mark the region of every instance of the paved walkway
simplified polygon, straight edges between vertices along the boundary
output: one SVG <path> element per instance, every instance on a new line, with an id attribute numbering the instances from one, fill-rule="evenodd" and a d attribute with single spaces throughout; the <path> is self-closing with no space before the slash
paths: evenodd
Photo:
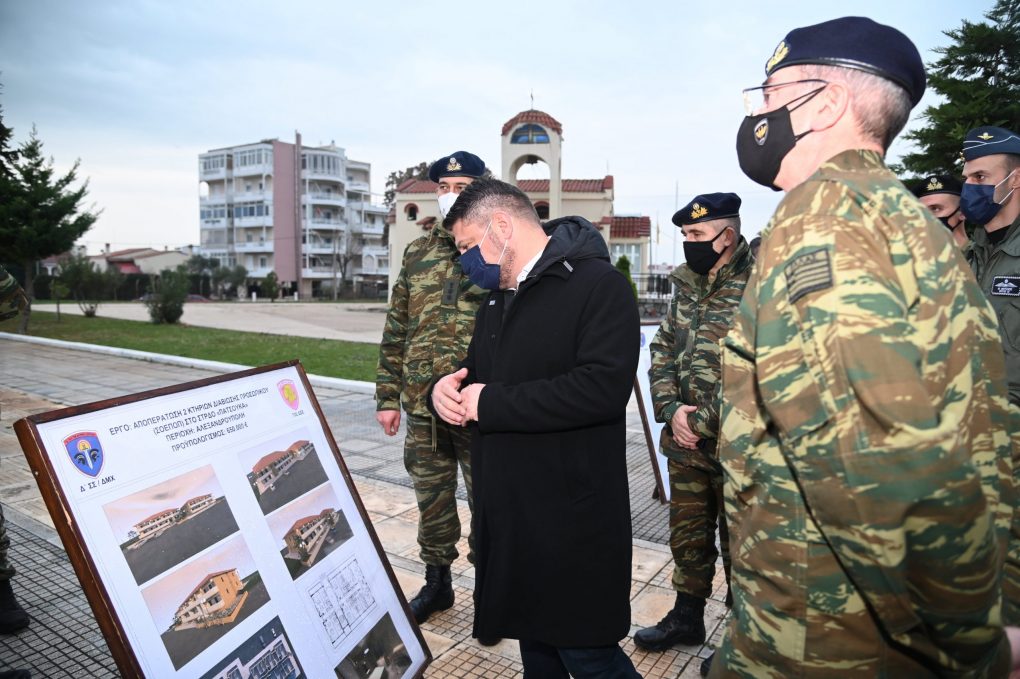
<path id="1" fill-rule="evenodd" d="M 281 302 L 228 302 L 186 303 L 181 322 L 193 326 L 325 339 L 361 342 L 378 344 L 381 340 L 386 311 L 386 304 L 371 303 Z M 147 309 L 142 302 L 104 303 L 98 309 L 98 316 L 125 320 L 150 321 Z M 79 307 L 74 302 L 60 304 L 61 313 L 81 315 Z M 37 301 L 32 308 L 39 311 L 56 311 L 56 305 Z"/>
<path id="2" fill-rule="evenodd" d="M 12 529 L 12 560 L 20 570 L 13 586 L 34 620 L 30 628 L 16 637 L 0 636 L 0 667 L 32 667 L 40 677 L 118 676 L 68 562 L 12 430 L 12 422 L 29 414 L 207 377 L 208 371 L 158 364 L 0 339 L 0 495 Z M 383 436 L 373 417 L 374 405 L 370 396 L 332 389 L 315 389 L 318 398 L 405 595 L 412 596 L 424 582 L 416 540 L 417 508 L 402 461 L 402 433 L 393 439 Z M 632 582 L 632 631 L 654 623 L 670 608 L 674 597 L 670 585 L 672 565 L 666 542 L 667 509 L 651 499 L 652 475 L 636 409 L 629 408 L 628 461 L 635 540 Z M 515 676 L 521 672 L 516 642 L 504 641 L 492 648 L 482 648 L 471 637 L 473 570 L 463 557 L 453 565 L 456 605 L 421 626 L 435 658 L 427 677 L 474 677 Z M 629 636 L 623 645 L 645 677 L 697 677 L 700 660 L 718 640 L 725 612 L 721 567 L 713 596 L 706 609 L 706 625 L 712 638 L 707 646 L 678 647 L 661 654 L 647 654 L 635 648 Z M 469 514 L 461 492 L 460 510 L 465 523 Z M 467 554 L 465 538 L 458 551 Z"/>

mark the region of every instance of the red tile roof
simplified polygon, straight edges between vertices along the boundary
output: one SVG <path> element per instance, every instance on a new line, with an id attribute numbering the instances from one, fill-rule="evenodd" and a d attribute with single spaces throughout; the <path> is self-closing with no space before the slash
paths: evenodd
<path id="1" fill-rule="evenodd" d="M 264 469 L 282 458 L 289 456 L 289 450 L 277 451 L 262 457 L 253 468 L 253 472 L 257 474 Z"/>
<path id="2" fill-rule="evenodd" d="M 519 124 L 530 123 L 536 123 L 552 130 L 562 135 L 562 125 L 550 115 L 542 111 L 531 109 L 519 113 L 505 123 L 502 129 L 502 135 L 506 135 Z"/>
<path id="3" fill-rule="evenodd" d="M 562 179 L 562 191 L 572 193 L 599 193 L 613 188 L 613 175 L 608 175 L 601 179 Z M 550 179 L 531 180 L 526 179 L 517 181 L 517 186 L 526 193 L 548 193 Z"/>
<path id="4" fill-rule="evenodd" d="M 408 179 L 397 187 L 396 193 L 428 193 L 435 194 L 439 184 L 427 179 Z"/>
<path id="5" fill-rule="evenodd" d="M 296 531 L 300 527 L 309 522 L 321 519 L 321 514 L 307 516 L 296 521 L 287 532 L 286 535 Z"/>
<path id="6" fill-rule="evenodd" d="M 429 216 L 422 219 L 416 222 L 416 224 L 425 228 L 430 228 L 433 224 L 437 222 L 437 218 L 433 216 Z"/>
<path id="7" fill-rule="evenodd" d="M 650 236 L 650 218 L 646 216 L 613 216 L 611 226 L 611 239 L 622 238 L 646 238 Z"/>
<path id="8" fill-rule="evenodd" d="M 236 571 L 236 568 L 232 568 L 209 574 L 205 577 L 191 592 L 184 600 L 177 610 L 179 612 L 192 597 L 208 582 L 214 578 L 232 571 Z"/>
<path id="9" fill-rule="evenodd" d="M 310 442 L 307 440 L 298 440 L 290 445 L 287 450 L 296 451 L 305 446 Z"/>
<path id="10" fill-rule="evenodd" d="M 135 525 L 138 525 L 149 521 L 153 519 L 161 517 L 168 514 L 173 514 L 178 511 L 175 509 L 166 509 L 155 513 L 137 522 Z"/>

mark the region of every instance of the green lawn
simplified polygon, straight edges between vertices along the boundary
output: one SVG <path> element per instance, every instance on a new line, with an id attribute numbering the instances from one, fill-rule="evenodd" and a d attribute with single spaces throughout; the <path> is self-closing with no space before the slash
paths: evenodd
<path id="1" fill-rule="evenodd" d="M 374 344 L 304 338 L 176 325 L 156 325 L 151 323 L 103 318 L 88 318 L 62 313 L 60 322 L 56 323 L 56 314 L 34 309 L 31 316 L 29 334 L 36 336 L 246 365 L 259 366 L 298 358 L 308 373 L 357 380 L 374 382 L 379 349 Z M 16 333 L 18 319 L 0 322 L 0 331 Z"/>

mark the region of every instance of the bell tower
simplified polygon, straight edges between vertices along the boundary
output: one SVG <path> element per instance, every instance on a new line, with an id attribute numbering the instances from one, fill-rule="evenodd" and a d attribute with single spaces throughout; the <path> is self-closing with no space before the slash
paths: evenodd
<path id="1" fill-rule="evenodd" d="M 517 186 L 517 173 L 523 165 L 543 162 L 549 167 L 548 212 L 546 219 L 554 219 L 562 216 L 562 184 L 561 173 L 562 125 L 549 114 L 532 108 L 519 113 L 506 122 L 502 128 L 502 177 L 504 181 Z"/>

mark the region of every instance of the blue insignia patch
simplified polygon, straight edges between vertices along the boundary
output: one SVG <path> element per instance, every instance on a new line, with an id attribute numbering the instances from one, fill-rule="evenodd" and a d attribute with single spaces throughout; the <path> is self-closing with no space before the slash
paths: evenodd
<path id="1" fill-rule="evenodd" d="M 72 463 L 83 473 L 91 477 L 97 477 L 103 467 L 104 455 L 96 432 L 77 432 L 65 438 L 63 443 Z"/>
<path id="2" fill-rule="evenodd" d="M 990 293 L 996 296 L 1015 296 L 1020 297 L 1020 276 L 994 276 L 991 286 Z"/>

